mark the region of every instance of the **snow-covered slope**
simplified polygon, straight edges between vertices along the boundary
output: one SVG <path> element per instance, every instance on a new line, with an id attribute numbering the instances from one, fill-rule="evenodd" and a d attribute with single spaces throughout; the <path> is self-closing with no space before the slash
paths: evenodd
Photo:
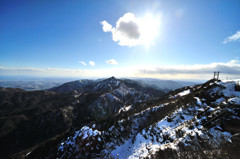
<path id="1" fill-rule="evenodd" d="M 59 144 L 57 154 L 58 158 L 134 158 L 214 158 L 218 157 L 229 158 L 235 158 L 234 153 L 237 153 L 239 148 L 240 116 L 239 112 L 240 102 L 240 88 L 239 81 L 219 81 L 211 80 L 202 85 L 191 86 L 173 91 L 157 102 L 153 103 L 142 103 L 138 106 L 134 105 L 130 105 L 123 108 L 113 117 L 106 120 L 89 124 L 76 131 L 73 135 L 64 140 Z"/>

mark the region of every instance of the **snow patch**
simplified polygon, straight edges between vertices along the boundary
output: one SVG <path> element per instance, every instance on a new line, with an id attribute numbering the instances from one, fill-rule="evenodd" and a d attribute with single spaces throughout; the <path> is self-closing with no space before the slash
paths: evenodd
<path id="1" fill-rule="evenodd" d="M 232 103 L 230 104 L 240 105 L 240 98 L 238 97 L 234 97 L 236 98 L 232 98 L 228 99 L 228 102 Z"/>
<path id="2" fill-rule="evenodd" d="M 177 94 L 180 96 L 184 96 L 190 94 L 190 90 L 186 90 Z"/>
<path id="3" fill-rule="evenodd" d="M 119 113 L 122 111 L 127 111 L 131 109 L 132 105 L 128 105 L 130 106 L 126 106 L 120 109 L 119 108 Z"/>

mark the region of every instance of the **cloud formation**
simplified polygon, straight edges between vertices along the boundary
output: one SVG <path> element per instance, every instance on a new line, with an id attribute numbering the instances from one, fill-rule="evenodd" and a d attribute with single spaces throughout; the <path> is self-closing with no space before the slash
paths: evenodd
<path id="1" fill-rule="evenodd" d="M 106 62 L 106 63 L 111 64 L 115 64 L 115 65 L 119 63 L 114 59 L 112 59 L 107 61 Z"/>
<path id="2" fill-rule="evenodd" d="M 120 45 L 123 46 L 127 46 L 131 47 L 134 46 L 148 43 L 152 40 L 154 39 L 157 34 L 158 30 L 158 18 L 154 18 L 154 17 L 149 15 L 143 18 L 137 18 L 133 13 L 127 12 L 129 13 L 125 13 L 122 17 L 120 17 L 116 23 L 116 26 L 114 27 L 106 21 L 105 20 L 101 22 L 102 28 L 104 32 L 111 32 L 112 34 L 112 40 L 116 42 Z"/>
<path id="3" fill-rule="evenodd" d="M 223 44 L 224 44 L 234 41 L 240 41 L 240 31 L 237 31 L 236 33 L 230 36 L 225 39 L 224 38 Z"/>
<path id="4" fill-rule="evenodd" d="M 80 61 L 78 62 L 85 66 L 87 65 L 84 61 Z"/>
<path id="5" fill-rule="evenodd" d="M 89 63 L 91 66 L 95 66 L 95 62 L 93 61 L 89 61 Z"/>

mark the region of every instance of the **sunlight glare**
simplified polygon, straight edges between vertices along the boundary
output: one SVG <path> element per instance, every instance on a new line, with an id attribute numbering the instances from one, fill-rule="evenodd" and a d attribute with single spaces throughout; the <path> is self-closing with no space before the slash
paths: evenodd
<path id="1" fill-rule="evenodd" d="M 155 17 L 151 14 L 147 14 L 142 18 L 141 18 L 139 22 L 140 24 L 141 40 L 143 44 L 147 47 L 149 47 L 149 45 L 153 44 L 154 39 L 158 36 L 159 32 L 160 19 L 161 18 L 157 16 Z"/>

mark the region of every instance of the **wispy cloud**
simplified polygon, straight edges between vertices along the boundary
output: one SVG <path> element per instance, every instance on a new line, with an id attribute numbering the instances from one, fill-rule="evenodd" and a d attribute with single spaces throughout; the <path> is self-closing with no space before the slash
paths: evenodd
<path id="1" fill-rule="evenodd" d="M 160 66 L 162 65 L 154 66 L 141 66 L 119 67 L 114 67 L 103 69 L 71 69 L 49 68 L 12 68 L 0 67 L 0 75 L 16 75 L 41 76 L 50 77 L 54 76 L 74 77 L 78 77 L 85 78 L 94 77 L 98 78 L 114 76 L 119 77 L 142 77 L 151 78 L 174 79 L 208 79 L 212 78 L 214 71 L 220 71 L 220 78 L 227 78 L 225 77 L 234 78 L 240 78 L 240 64 L 238 60 L 232 60 L 225 63 L 213 63 L 201 65 L 172 65 Z"/>
<path id="2" fill-rule="evenodd" d="M 219 71 L 224 74 L 229 74 L 240 75 L 240 65 L 237 61 L 233 60 L 230 61 L 226 63 L 214 63 L 203 65 L 184 65 L 166 66 L 159 66 L 149 69 L 144 69 L 140 70 L 140 73 L 143 74 L 199 74 L 197 75 L 204 74 L 212 74 L 212 72 L 217 71 Z"/>
<path id="3" fill-rule="evenodd" d="M 84 61 L 80 61 L 78 62 L 85 66 L 87 65 Z"/>
<path id="4" fill-rule="evenodd" d="M 89 63 L 91 66 L 95 66 L 95 62 L 93 61 L 89 61 Z"/>
<path id="5" fill-rule="evenodd" d="M 224 44 L 234 41 L 240 41 L 240 31 L 237 31 L 236 33 L 230 36 L 225 39 L 224 38 L 223 44 Z"/>
<path id="6" fill-rule="evenodd" d="M 236 64 L 240 63 L 239 62 L 239 60 L 232 60 L 230 61 L 229 62 L 229 63 Z"/>
<path id="7" fill-rule="evenodd" d="M 106 63 L 111 64 L 115 64 L 115 65 L 119 63 L 114 59 L 112 59 L 107 61 L 106 62 Z"/>
<path id="8" fill-rule="evenodd" d="M 120 17 L 116 23 L 116 26 L 114 27 L 105 20 L 101 22 L 102 28 L 104 32 L 111 32 L 113 41 L 117 42 L 119 45 L 124 46 L 128 46 L 130 47 L 143 44 L 152 40 L 153 40 L 158 33 L 158 28 L 159 22 L 158 24 L 159 17 L 155 18 L 151 16 L 150 16 L 143 18 L 137 18 L 133 13 L 127 12 L 129 13 L 125 13 L 122 17 Z"/>
<path id="9" fill-rule="evenodd" d="M 134 76 L 135 72 L 136 69 L 132 68 L 117 68 L 97 69 L 70 69 L 50 68 L 12 68 L 0 67 L 0 72 L 1 76 L 7 76 L 11 75 L 18 76 L 32 76 L 51 77 L 70 77 L 89 78 L 93 77 L 95 78 L 112 77 L 110 76 L 123 77 L 129 77 Z"/>

